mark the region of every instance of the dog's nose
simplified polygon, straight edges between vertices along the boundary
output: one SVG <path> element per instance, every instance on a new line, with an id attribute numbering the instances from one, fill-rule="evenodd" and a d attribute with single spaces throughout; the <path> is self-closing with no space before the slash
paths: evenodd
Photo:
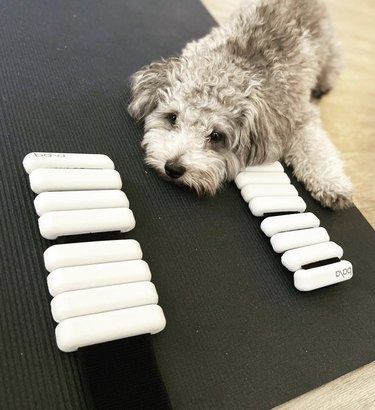
<path id="1" fill-rule="evenodd" d="M 176 179 L 180 177 L 185 173 L 186 169 L 184 166 L 177 164 L 171 161 L 167 161 L 165 164 L 164 168 L 167 176 Z"/>

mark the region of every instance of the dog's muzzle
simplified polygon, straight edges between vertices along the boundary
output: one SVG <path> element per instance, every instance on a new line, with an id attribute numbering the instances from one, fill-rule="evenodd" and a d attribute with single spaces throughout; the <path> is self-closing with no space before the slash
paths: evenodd
<path id="1" fill-rule="evenodd" d="M 186 169 L 184 166 L 177 164 L 171 161 L 167 161 L 164 167 L 166 175 L 174 179 L 178 179 L 179 178 L 185 173 Z"/>

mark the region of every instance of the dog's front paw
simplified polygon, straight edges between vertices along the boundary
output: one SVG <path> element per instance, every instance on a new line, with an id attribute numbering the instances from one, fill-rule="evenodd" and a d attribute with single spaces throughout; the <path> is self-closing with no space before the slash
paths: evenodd
<path id="1" fill-rule="evenodd" d="M 353 206 L 352 190 L 350 182 L 347 187 L 342 187 L 342 189 L 323 189 L 316 192 L 312 192 L 312 196 L 322 204 L 322 206 L 330 208 L 334 210 L 342 210 Z"/>

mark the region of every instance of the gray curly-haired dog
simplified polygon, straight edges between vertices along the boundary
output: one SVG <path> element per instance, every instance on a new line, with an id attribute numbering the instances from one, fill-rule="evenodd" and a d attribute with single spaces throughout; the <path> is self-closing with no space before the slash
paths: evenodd
<path id="1" fill-rule="evenodd" d="M 145 151 L 145 161 L 162 176 L 179 184 L 187 185 L 200 193 L 214 194 L 225 182 L 232 180 L 244 166 L 271 162 L 281 159 L 293 167 L 295 175 L 322 205 L 336 209 L 345 208 L 352 203 L 352 185 L 343 170 L 343 164 L 337 151 L 322 127 L 319 111 L 312 98 L 321 96 L 330 90 L 340 70 L 341 62 L 338 44 L 324 6 L 316 0 L 253 0 L 244 5 L 224 26 L 214 28 L 205 38 L 188 43 L 180 56 L 152 63 L 132 76 L 132 100 L 128 111 L 137 120 L 144 120 L 145 133 L 142 144 Z"/>

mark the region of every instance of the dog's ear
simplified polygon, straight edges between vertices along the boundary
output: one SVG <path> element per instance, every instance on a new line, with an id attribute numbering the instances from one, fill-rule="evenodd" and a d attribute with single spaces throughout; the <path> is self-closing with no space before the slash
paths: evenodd
<path id="1" fill-rule="evenodd" d="M 257 110 L 254 104 L 245 103 L 242 107 L 237 122 L 239 126 L 239 137 L 236 148 L 236 152 L 244 166 L 261 163 L 265 160 L 266 156 L 268 131 L 259 119 Z"/>
<path id="2" fill-rule="evenodd" d="M 171 58 L 152 63 L 142 68 L 131 77 L 131 84 L 132 100 L 128 108 L 128 110 L 131 116 L 138 121 L 144 119 L 149 113 L 153 111 L 156 107 L 162 91 L 166 89 L 171 83 L 171 76 L 173 72 L 177 72 L 176 68 L 180 65 L 180 60 L 176 57 L 171 57 Z"/>
<path id="3" fill-rule="evenodd" d="M 239 151 L 238 153 L 244 165 L 255 165 L 278 160 L 282 156 L 283 148 L 282 140 L 283 142 L 291 132 L 291 126 L 288 117 L 277 111 L 272 109 L 267 103 L 264 98 L 258 98 L 251 101 L 241 112 L 240 124 Z"/>

